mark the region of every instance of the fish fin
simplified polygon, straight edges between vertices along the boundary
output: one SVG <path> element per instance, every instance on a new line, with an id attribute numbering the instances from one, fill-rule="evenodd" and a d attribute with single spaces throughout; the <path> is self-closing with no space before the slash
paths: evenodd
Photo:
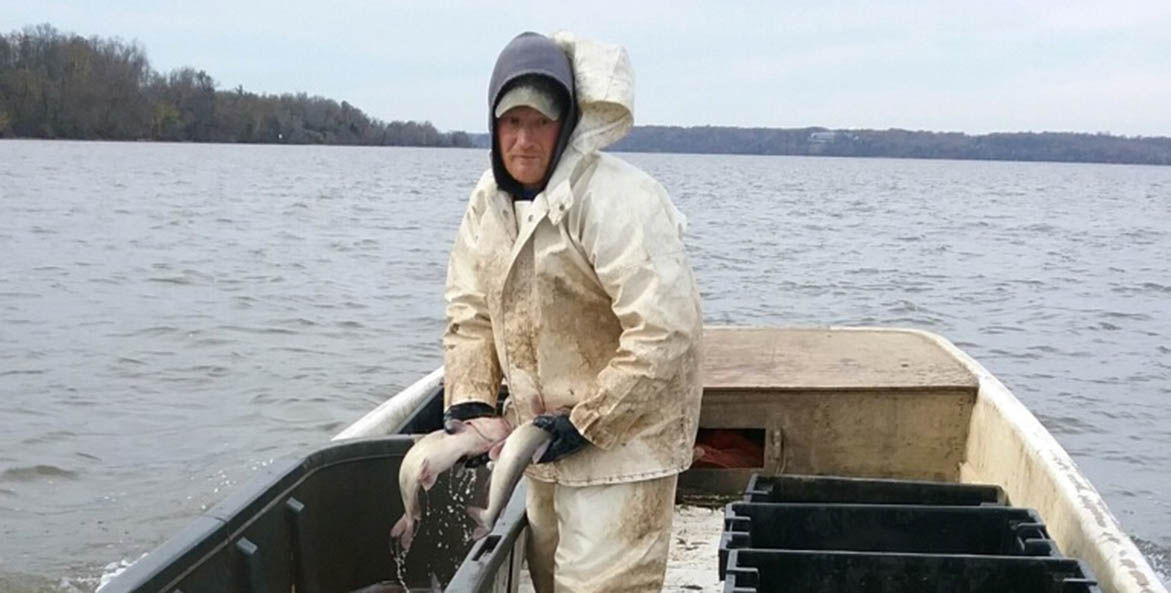
<path id="1" fill-rule="evenodd" d="M 419 480 L 422 487 L 425 491 L 429 491 L 433 487 L 437 480 L 438 474 L 430 470 L 430 461 L 426 459 L 421 464 Z"/>
<path id="2" fill-rule="evenodd" d="M 487 519 L 486 515 L 487 513 L 486 509 L 477 507 L 468 507 L 467 511 L 469 516 L 472 518 L 476 525 L 472 534 L 472 539 L 477 540 L 483 538 L 491 531 L 492 526 L 486 524 Z"/>
<path id="3" fill-rule="evenodd" d="M 488 452 L 488 456 L 490 460 L 495 460 L 499 459 L 502 450 L 506 442 L 507 441 L 503 440 L 492 446 L 492 448 Z"/>
<path id="4" fill-rule="evenodd" d="M 533 454 L 531 459 L 533 463 L 537 463 L 545 453 L 551 444 L 552 440 L 551 439 L 545 441 L 534 450 Z"/>

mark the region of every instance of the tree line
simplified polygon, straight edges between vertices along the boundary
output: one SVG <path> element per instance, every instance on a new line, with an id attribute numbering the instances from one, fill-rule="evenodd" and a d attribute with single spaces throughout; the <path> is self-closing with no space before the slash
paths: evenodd
<path id="1" fill-rule="evenodd" d="M 240 87 L 223 91 L 206 71 L 185 67 L 163 74 L 152 69 L 144 49 L 136 43 L 59 32 L 47 23 L 0 36 L 0 137 L 316 144 L 415 146 L 472 146 L 465 132 L 440 133 L 430 122 L 400 121 L 384 122 L 369 116 L 351 104 L 304 93 L 274 95 L 250 93 Z"/>
<path id="2" fill-rule="evenodd" d="M 1101 133 L 1095 134 L 1052 132 L 1034 133 L 1028 132 L 975 135 L 894 129 L 884 130 L 834 130 L 818 127 L 785 129 L 763 128 L 639 126 L 611 148 L 618 151 L 753 154 L 996 160 L 1119 163 L 1171 165 L 1171 137 L 1125 137 Z"/>
<path id="3" fill-rule="evenodd" d="M 746 128 L 705 126 L 689 127 L 667 126 L 635 126 L 628 135 L 610 147 L 613 151 L 709 154 L 736 154 L 986 160 L 999 160 L 1171 165 L 1171 137 L 1127 137 L 1100 133 L 1028 132 L 975 135 L 894 129 L 882 130 L 833 130 L 822 127 L 790 128 Z M 489 148 L 488 134 L 468 134 L 473 146 Z"/>

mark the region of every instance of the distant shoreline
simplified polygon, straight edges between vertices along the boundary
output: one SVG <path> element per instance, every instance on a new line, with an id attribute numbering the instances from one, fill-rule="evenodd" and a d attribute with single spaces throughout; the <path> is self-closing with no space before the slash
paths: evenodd
<path id="1" fill-rule="evenodd" d="M 849 150 L 838 149 L 783 152 L 752 152 L 734 149 L 722 149 L 718 142 L 708 145 L 695 142 L 680 148 L 658 145 L 641 136 L 647 133 L 636 127 L 629 136 L 609 147 L 606 151 L 633 154 L 756 156 L 775 156 L 918 159 L 922 161 L 981 161 L 990 162 L 1142 165 L 1163 166 L 1171 165 L 1171 138 L 1141 138 L 1145 141 L 1163 142 L 1164 149 L 1157 145 L 1150 153 L 1151 158 L 1075 158 L 1061 157 L 1052 151 L 1034 150 L 1025 155 L 1013 156 L 998 155 L 980 156 L 959 156 L 948 151 L 924 152 L 912 147 L 886 154 L 874 150 L 866 154 L 849 154 Z M 42 141 L 57 142 L 96 142 L 127 143 L 274 146 L 331 146 L 355 148 L 380 148 L 387 145 L 293 142 L 175 141 L 171 139 L 51 138 L 21 137 L 0 137 L 0 142 Z M 488 150 L 487 134 L 467 134 L 469 141 L 467 145 L 422 145 L 396 144 L 397 148 L 411 148 Z M 1018 142 L 1025 137 L 1045 137 L 1053 132 L 1041 132 L 1041 134 L 1009 134 Z M 768 129 L 749 129 L 733 128 L 742 131 L 771 131 L 781 134 L 794 130 Z M 1112 141 L 1133 142 L 1136 139 L 1113 136 L 1104 136 Z M 938 132 L 909 132 L 927 137 L 938 135 Z M 1056 151 L 1069 150 L 1057 144 Z M 1151 146 L 1141 145 L 1141 149 Z"/>
<path id="2" fill-rule="evenodd" d="M 793 128 L 745 128 L 702 126 L 687 127 L 669 126 L 635 126 L 628 135 L 610 147 L 612 151 L 629 152 L 795 156 L 818 156 L 996 161 L 1171 165 L 1171 137 L 1144 137 L 1134 138 L 1097 134 L 1047 132 L 1003 133 L 972 135 L 961 133 L 898 130 L 835 130 L 819 127 Z M 472 143 L 483 148 L 488 146 L 487 134 L 468 134 Z"/>

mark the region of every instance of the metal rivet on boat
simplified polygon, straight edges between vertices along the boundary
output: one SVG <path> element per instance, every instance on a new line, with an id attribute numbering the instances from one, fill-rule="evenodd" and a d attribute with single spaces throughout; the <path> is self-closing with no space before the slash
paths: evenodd
<path id="1" fill-rule="evenodd" d="M 529 215 L 528 217 L 528 221 L 533 221 L 533 215 Z"/>

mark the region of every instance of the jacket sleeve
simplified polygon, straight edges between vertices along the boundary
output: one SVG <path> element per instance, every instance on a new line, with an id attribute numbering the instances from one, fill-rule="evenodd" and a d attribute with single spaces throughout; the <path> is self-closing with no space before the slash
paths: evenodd
<path id="1" fill-rule="evenodd" d="M 445 384 L 444 409 L 455 403 L 477 401 L 495 406 L 502 375 L 494 343 L 491 318 L 488 309 L 485 282 L 478 271 L 485 267 L 483 259 L 486 255 L 478 243 L 485 207 L 482 190 L 477 186 L 470 199 L 449 259 L 445 290 L 445 306 L 446 326 L 443 339 Z"/>
<path id="2" fill-rule="evenodd" d="M 590 196 L 583 205 L 583 220 L 580 224 L 582 247 L 593 264 L 597 277 L 611 299 L 611 308 L 620 322 L 621 330 L 617 352 L 598 375 L 592 392 L 574 407 L 570 420 L 587 439 L 604 450 L 623 443 L 640 424 L 645 415 L 659 413 L 669 398 L 688 396 L 668 388 L 682 376 L 697 376 L 683 371 L 686 365 L 699 365 L 697 341 L 701 339 L 702 321 L 698 292 L 682 242 L 682 215 L 675 210 L 662 186 L 647 176 L 613 197 Z"/>

